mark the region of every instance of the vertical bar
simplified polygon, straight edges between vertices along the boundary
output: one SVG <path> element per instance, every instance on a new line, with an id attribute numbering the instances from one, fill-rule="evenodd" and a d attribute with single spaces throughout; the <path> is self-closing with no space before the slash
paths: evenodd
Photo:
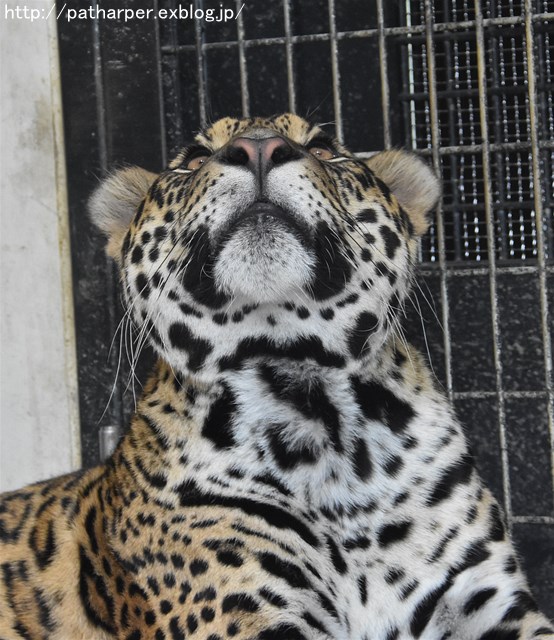
<path id="1" fill-rule="evenodd" d="M 485 44 L 482 9 L 480 0 L 475 0 L 477 55 L 477 68 L 479 99 L 479 112 L 482 142 L 482 154 L 484 189 L 485 218 L 487 230 L 489 273 L 489 281 L 493 330 L 493 356 L 496 374 L 496 390 L 498 406 L 499 436 L 500 440 L 505 512 L 510 528 L 512 521 L 511 494 L 509 472 L 509 465 L 505 426 L 505 400 L 502 380 L 503 376 L 501 353 L 501 339 L 499 321 L 497 287 L 496 259 L 492 199 L 489 141 L 487 115 L 487 99 L 484 50 Z"/>
<path id="2" fill-rule="evenodd" d="M 554 471 L 554 400 L 552 350 L 549 317 L 546 271 L 546 262 L 545 251 L 543 198 L 539 156 L 538 115 L 536 83 L 536 72 L 534 50 L 534 34 L 532 18 L 532 0 L 525 0 L 524 10 L 527 66 L 527 82 L 529 101 L 530 131 L 536 232 L 537 236 L 537 250 L 541 316 L 541 325 L 543 341 L 545 376 L 545 383 L 548 397 L 547 406 L 548 421 L 551 444 L 551 467 Z"/>
<path id="3" fill-rule="evenodd" d="M 287 71 L 288 99 L 289 101 L 289 111 L 296 114 L 296 94 L 294 80 L 294 63 L 293 58 L 292 35 L 290 11 L 290 0 L 283 0 L 285 39 L 285 47 Z"/>
<path id="4" fill-rule="evenodd" d="M 178 47 L 177 26 L 179 21 L 175 20 L 169 20 L 170 26 L 172 54 L 174 57 L 174 74 L 172 79 L 175 90 L 175 95 L 176 111 L 179 115 L 179 120 L 176 127 L 177 140 L 173 141 L 173 145 L 177 144 L 180 148 L 183 144 L 183 127 L 182 116 L 183 110 L 181 105 L 180 58 Z M 173 0 L 171 3 L 171 9 L 175 9 Z M 200 83 L 200 74 L 198 69 L 199 81 Z M 201 121 L 203 125 L 202 118 Z"/>
<path id="5" fill-rule="evenodd" d="M 381 96 L 383 119 L 383 125 L 384 143 L 385 149 L 390 149 L 392 145 L 391 141 L 390 122 L 390 100 L 388 84 L 388 72 L 387 59 L 386 42 L 384 18 L 383 0 L 377 0 L 378 36 L 379 56 L 380 66 Z"/>
<path id="6" fill-rule="evenodd" d="M 155 32 L 156 52 L 156 66 L 158 78 L 159 96 L 159 113 L 161 137 L 161 153 L 164 167 L 166 167 L 168 162 L 167 151 L 167 136 L 164 113 L 164 90 L 162 76 L 161 46 L 159 21 L 156 19 L 154 28 Z M 155 15 L 158 15 L 159 6 L 158 5 L 158 0 L 154 0 L 154 9 Z"/>
<path id="7" fill-rule="evenodd" d="M 344 142 L 342 119 L 342 110 L 340 84 L 340 75 L 338 57 L 338 44 L 336 26 L 335 0 L 328 0 L 328 4 L 330 31 L 331 61 L 332 77 L 332 84 L 334 111 L 335 118 L 336 134 L 337 138 L 340 143 Z"/>
<path id="8" fill-rule="evenodd" d="M 236 0 L 236 11 L 238 15 L 237 25 L 238 39 L 239 65 L 241 93 L 241 99 L 242 117 L 249 117 L 250 113 L 250 105 L 248 85 L 247 65 L 246 61 L 245 50 L 244 25 L 242 11 L 240 11 L 242 4 L 240 0 Z"/>
<path id="9" fill-rule="evenodd" d="M 94 77 L 96 93 L 96 106 L 98 122 L 98 142 L 100 166 L 102 175 L 106 175 L 108 171 L 108 157 L 106 115 L 106 104 L 103 79 L 103 67 L 99 19 L 97 15 L 93 20 L 92 27 L 93 31 Z M 106 281 L 109 291 L 109 303 L 110 334 L 115 335 L 118 324 L 116 316 L 114 301 L 118 298 L 117 280 L 113 263 L 111 259 L 105 256 L 105 265 Z M 122 425 L 124 420 L 123 392 L 118 380 L 114 385 L 114 391 L 112 399 L 115 419 Z M 108 357 L 113 371 L 118 371 L 118 354 L 116 349 L 109 351 Z M 93 0 L 93 5 L 96 11 L 99 2 Z M 114 392 L 118 389 L 119 393 Z"/>
<path id="10" fill-rule="evenodd" d="M 198 91 L 200 123 L 203 128 L 207 122 L 206 94 L 207 88 L 207 82 L 204 55 L 204 38 L 202 25 L 202 21 L 195 19 L 195 38 L 197 61 Z M 198 6 L 198 0 L 196 0 L 195 7 Z"/>
<path id="11" fill-rule="evenodd" d="M 441 176 L 441 164 L 439 151 L 440 145 L 440 138 L 436 83 L 435 54 L 434 50 L 433 27 L 432 0 L 425 0 L 425 32 L 427 63 L 429 83 L 429 100 L 430 110 L 432 154 L 433 166 L 437 175 Z M 441 303 L 442 309 L 442 322 L 444 334 L 445 364 L 445 372 L 448 397 L 452 402 L 453 396 L 451 346 L 448 293 L 446 273 L 445 241 L 444 224 L 441 206 L 439 206 L 436 219 L 439 270 L 440 276 Z"/>

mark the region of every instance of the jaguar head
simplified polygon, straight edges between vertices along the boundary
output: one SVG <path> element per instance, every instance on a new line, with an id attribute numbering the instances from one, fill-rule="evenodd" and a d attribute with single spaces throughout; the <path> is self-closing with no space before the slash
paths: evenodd
<path id="1" fill-rule="evenodd" d="M 322 366 L 358 369 L 376 354 L 392 331 L 396 316 L 409 290 L 418 239 L 428 226 L 427 216 L 436 205 L 441 191 L 435 175 L 418 156 L 399 150 L 380 152 L 367 159 L 358 159 L 323 130 L 292 114 L 269 118 L 223 119 L 204 130 L 158 176 L 138 168 L 123 169 L 106 178 L 91 198 L 90 208 L 95 222 L 108 238 L 107 250 L 120 266 L 127 307 L 139 331 L 178 372 L 207 380 L 230 368 L 241 367 L 245 360 L 266 356 L 306 361 Z"/>

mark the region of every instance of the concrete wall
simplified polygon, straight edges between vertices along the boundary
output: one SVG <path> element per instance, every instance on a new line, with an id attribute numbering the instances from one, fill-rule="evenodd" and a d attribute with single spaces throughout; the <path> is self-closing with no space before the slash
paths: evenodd
<path id="1" fill-rule="evenodd" d="M 1 367 L 0 390 L 0 492 L 69 471 L 79 466 L 80 458 L 75 349 L 63 139 L 55 12 L 48 17 L 53 1 L 6 0 L 0 9 L 1 74 L 0 217 L 1 267 L 0 271 Z M 24 7 L 40 10 L 40 19 L 14 15 L 9 10 Z"/>

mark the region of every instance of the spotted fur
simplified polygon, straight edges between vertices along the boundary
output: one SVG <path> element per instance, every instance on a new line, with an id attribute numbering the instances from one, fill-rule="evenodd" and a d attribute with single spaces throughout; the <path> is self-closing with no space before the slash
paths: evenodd
<path id="1" fill-rule="evenodd" d="M 461 429 L 418 352 L 402 342 L 397 320 L 409 291 L 418 239 L 440 194 L 436 178 L 419 158 L 398 150 L 361 160 L 297 116 L 287 114 L 269 119 L 221 120 L 206 130 L 159 175 L 127 168 L 104 181 L 90 203 L 95 221 L 108 237 L 108 251 L 120 266 L 128 314 L 136 327 L 137 346 L 148 340 L 161 356 L 124 437 L 106 465 L 4 494 L 0 504 L 0 635 L 1 639 L 110 640 L 256 639 L 261 640 L 509 640 L 554 637 L 551 625 L 537 609 L 521 571 L 498 506 L 477 475 Z"/>

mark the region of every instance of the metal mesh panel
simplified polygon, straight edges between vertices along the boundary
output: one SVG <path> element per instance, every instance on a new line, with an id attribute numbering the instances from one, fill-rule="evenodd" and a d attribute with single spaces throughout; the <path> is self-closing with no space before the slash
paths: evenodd
<path id="1" fill-rule="evenodd" d="M 528 260 L 537 258 L 538 250 L 531 145 L 531 99 L 538 107 L 537 132 L 545 213 L 543 227 L 545 259 L 552 255 L 552 186 L 547 179 L 551 176 L 554 144 L 554 125 L 552 103 L 552 36 L 548 22 L 536 16 L 530 18 L 534 26 L 533 57 L 537 79 L 535 95 L 530 96 L 528 84 L 528 56 L 523 2 L 486 2 L 483 8 L 483 51 L 485 66 L 485 97 L 487 101 L 488 149 L 491 155 L 491 181 L 495 255 L 498 260 Z M 437 144 L 441 148 L 444 185 L 445 257 L 448 261 L 482 261 L 488 259 L 488 247 L 483 168 L 480 159 L 483 135 L 480 118 L 481 99 L 478 76 L 477 21 L 473 2 L 463 1 L 434 3 L 431 10 L 438 135 Z M 408 0 L 405 5 L 404 22 L 413 28 L 404 45 L 404 58 L 408 71 L 405 75 L 400 99 L 404 106 L 404 119 L 407 124 L 405 144 L 415 149 L 428 150 L 433 146 L 429 91 L 427 35 L 415 33 L 416 28 L 426 24 L 424 0 Z M 422 260 L 438 261 L 438 238 L 434 233 L 424 245 Z M 548 10 L 548 2 L 536 3 L 535 10 Z M 464 152 L 478 149 L 478 154 Z"/>
<path id="2" fill-rule="evenodd" d="M 550 0 L 313 0 L 277 0 L 255 7 L 246 4 L 237 21 L 216 25 L 193 21 L 159 23 L 159 63 L 163 88 L 164 155 L 170 156 L 205 123 L 223 116 L 261 115 L 290 110 L 334 126 L 338 137 L 361 156 L 382 148 L 404 145 L 427 157 L 441 175 L 444 187 L 443 206 L 421 247 L 420 283 L 407 323 L 412 340 L 429 354 L 435 373 L 468 429 L 480 471 L 504 506 L 510 526 L 523 551 L 531 578 L 546 610 L 554 600 L 554 571 L 543 562 L 551 554 L 554 525 L 554 407 L 551 323 L 554 295 L 553 199 L 554 131 L 553 83 L 554 3 Z M 220 8 L 216 0 L 195 0 L 198 8 Z M 177 0 L 159 0 L 159 7 L 173 9 Z"/>

